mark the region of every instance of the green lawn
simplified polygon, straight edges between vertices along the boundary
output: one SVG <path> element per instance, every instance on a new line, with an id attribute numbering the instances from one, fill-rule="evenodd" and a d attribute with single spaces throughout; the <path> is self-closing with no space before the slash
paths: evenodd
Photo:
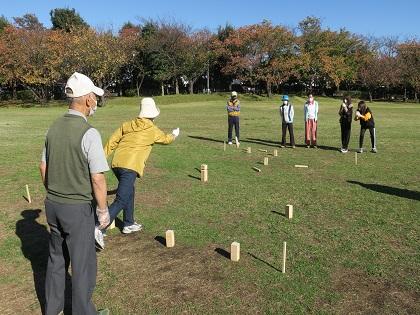
<path id="1" fill-rule="evenodd" d="M 98 307 L 109 307 L 112 314 L 240 314 L 318 313 L 409 314 L 420 313 L 420 227 L 419 122 L 420 106 L 415 104 L 389 103 L 369 103 L 376 121 L 378 154 L 366 153 L 359 155 L 356 166 L 354 149 L 358 148 L 359 124 L 354 121 L 349 154 L 340 154 L 339 100 L 320 98 L 318 149 L 278 148 L 281 132 L 278 112 L 279 96 L 274 99 L 241 97 L 241 148 L 230 146 L 223 152 L 223 143 L 227 135 L 225 96 L 156 97 L 162 113 L 155 123 L 166 132 L 180 126 L 181 135 L 171 146 L 154 146 L 143 178 L 137 182 L 136 219 L 145 225 L 145 231 L 124 237 L 116 228 L 106 238 L 106 249 L 98 255 L 98 281 L 94 299 Z M 39 178 L 38 165 L 46 131 L 51 122 L 67 109 L 63 106 L 47 108 L 0 108 L 0 198 L 0 290 L 3 294 L 0 314 L 39 313 L 45 267 L 48 234 L 43 205 L 44 191 Z M 122 122 L 138 115 L 139 98 L 111 99 L 90 121 L 101 133 L 104 141 Z M 295 136 L 298 144 L 303 145 L 303 98 L 295 97 L 291 99 L 295 107 Z M 233 240 L 241 243 L 241 260 L 236 264 L 225 257 Z M 176 247 L 167 250 L 159 241 L 167 229 L 175 229 Z M 198 170 L 203 162 L 209 166 L 209 183 L 200 183 Z M 287 274 L 281 273 L 283 240 L 288 242 Z M 294 204 L 294 218 L 290 221 L 283 216 L 285 204 Z M 25 184 L 29 184 L 34 202 L 30 205 L 23 199 Z M 111 172 L 107 176 L 109 189 L 116 187 L 116 181 Z M 265 154 L 257 149 L 268 149 L 269 166 L 262 166 Z M 365 148 L 371 148 L 368 132 L 365 137 Z M 273 149 L 279 149 L 279 157 L 271 156 Z M 253 165 L 262 168 L 261 174 L 252 170 Z M 253 148 L 250 155 L 242 150 L 249 146 Z M 306 164 L 308 168 L 295 168 L 294 164 Z M 41 209 L 40 217 L 35 220 L 36 209 Z"/>

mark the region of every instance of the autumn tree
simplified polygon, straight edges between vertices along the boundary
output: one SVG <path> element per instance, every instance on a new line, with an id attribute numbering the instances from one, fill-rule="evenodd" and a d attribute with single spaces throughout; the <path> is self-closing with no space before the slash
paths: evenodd
<path id="1" fill-rule="evenodd" d="M 415 40 L 409 40 L 403 43 L 402 43 L 397 46 L 397 61 L 402 73 L 403 82 L 406 88 L 407 83 L 413 89 L 414 93 L 414 98 L 416 102 L 418 99 L 418 94 L 420 90 L 420 43 Z M 405 88 L 405 99 L 407 98 Z"/>
<path id="2" fill-rule="evenodd" d="M 74 8 L 73 9 L 67 8 L 57 8 L 50 11 L 50 16 L 52 24 L 52 29 L 60 29 L 69 32 L 73 29 L 84 28 L 88 28 L 89 26 L 80 15 L 76 12 Z"/>

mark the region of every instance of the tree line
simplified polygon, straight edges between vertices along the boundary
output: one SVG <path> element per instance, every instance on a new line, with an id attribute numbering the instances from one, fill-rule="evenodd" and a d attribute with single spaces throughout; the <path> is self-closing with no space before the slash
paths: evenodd
<path id="1" fill-rule="evenodd" d="M 310 16 L 301 21 L 296 28 L 273 24 L 269 21 L 238 27 L 228 25 L 220 26 L 215 33 L 205 29 L 196 30 L 180 22 L 147 20 L 137 24 L 126 22 L 117 33 L 107 30 L 97 30 L 89 26 L 74 9 L 55 9 L 50 12 L 52 27 L 47 29 L 33 13 L 15 17 L 12 22 L 0 16 L 0 97 L 16 99 L 20 90 L 28 92 L 33 99 L 40 102 L 63 98 L 63 86 L 67 78 L 75 71 L 86 74 L 104 89 L 119 95 L 145 95 L 191 93 L 236 90 L 241 92 L 265 94 L 270 97 L 273 93 L 313 93 L 325 95 L 336 95 L 345 92 L 361 93 L 368 99 L 398 97 L 417 101 L 420 88 L 420 41 L 416 38 L 401 41 L 394 37 L 376 38 L 355 34 L 343 29 L 335 31 L 323 27 L 319 18 Z"/>

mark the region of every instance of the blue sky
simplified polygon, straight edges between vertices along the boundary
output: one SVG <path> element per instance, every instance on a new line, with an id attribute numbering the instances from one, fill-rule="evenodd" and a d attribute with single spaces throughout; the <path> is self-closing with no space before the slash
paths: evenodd
<path id="1" fill-rule="evenodd" d="M 227 22 L 235 26 L 257 23 L 265 19 L 271 20 L 275 24 L 279 24 L 296 27 L 299 21 L 310 15 L 320 17 L 324 27 L 336 30 L 343 28 L 358 34 L 378 36 L 398 36 L 402 39 L 409 37 L 420 37 L 420 0 L 402 0 L 398 1 L 388 0 L 349 0 L 345 1 L 335 0 L 298 0 L 294 1 L 286 0 L 261 0 L 257 1 L 243 0 L 215 0 L 209 1 L 179 0 L 175 1 L 167 0 L 119 0 L 115 1 L 81 0 L 68 1 L 64 0 L 0 0 L 0 13 L 10 20 L 15 16 L 20 16 L 26 13 L 35 13 L 45 26 L 51 26 L 49 14 L 50 9 L 66 7 L 75 8 L 79 13 L 90 25 L 100 29 L 109 29 L 118 30 L 124 22 L 129 21 L 137 23 L 143 18 L 157 18 L 171 19 L 191 25 L 195 29 L 206 27 L 212 30 L 216 30 L 218 25 L 225 25 Z"/>

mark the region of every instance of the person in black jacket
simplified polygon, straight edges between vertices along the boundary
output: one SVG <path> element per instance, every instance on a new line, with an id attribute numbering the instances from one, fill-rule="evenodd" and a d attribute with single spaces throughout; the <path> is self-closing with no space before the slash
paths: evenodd
<path id="1" fill-rule="evenodd" d="M 364 135 L 367 129 L 368 129 L 370 133 L 372 149 L 371 150 L 372 153 L 377 153 L 376 142 L 376 135 L 375 124 L 372 112 L 363 100 L 358 103 L 358 108 L 355 116 L 355 120 L 360 120 L 361 129 L 360 133 L 359 142 L 359 148 L 358 152 L 361 153 L 363 152 L 363 145 Z"/>
<path id="2" fill-rule="evenodd" d="M 345 96 L 343 99 L 342 105 L 340 107 L 339 111 L 341 130 L 341 138 L 342 146 L 340 151 L 343 153 L 347 153 L 348 151 L 348 147 L 350 139 L 353 110 L 353 107 L 350 96 Z"/>

